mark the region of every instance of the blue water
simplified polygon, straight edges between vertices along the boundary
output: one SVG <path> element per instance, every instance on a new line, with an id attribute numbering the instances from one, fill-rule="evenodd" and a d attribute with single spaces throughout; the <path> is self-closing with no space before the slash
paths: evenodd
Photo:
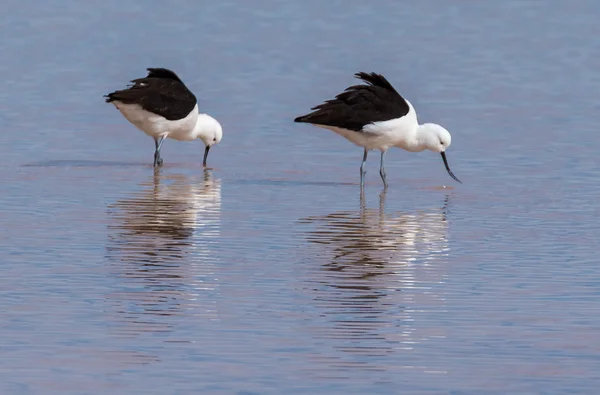
<path id="1" fill-rule="evenodd" d="M 599 202 L 600 46 L 597 2 L 450 2 L 276 1 L 164 2 L 125 3 L 110 0 L 96 4 L 64 1 L 40 3 L 5 2 L 0 17 L 1 36 L 0 143 L 3 164 L 0 176 L 0 394 L 350 394 L 594 394 L 600 384 L 600 270 L 597 253 Z M 361 150 L 329 131 L 292 123 L 292 119 L 356 82 L 351 75 L 360 70 L 382 72 L 416 107 L 420 120 L 443 124 L 453 135 L 447 159 L 463 186 L 448 178 L 439 155 L 391 150 L 387 156 L 388 191 L 382 194 L 377 155 L 370 156 L 364 197 L 358 187 Z M 224 126 L 224 140 L 210 151 L 210 172 L 201 170 L 203 144 L 166 141 L 163 147 L 164 168 L 155 173 L 152 168 L 153 141 L 125 121 L 101 96 L 144 74 L 146 66 L 174 68 L 199 98 L 201 107 Z"/>

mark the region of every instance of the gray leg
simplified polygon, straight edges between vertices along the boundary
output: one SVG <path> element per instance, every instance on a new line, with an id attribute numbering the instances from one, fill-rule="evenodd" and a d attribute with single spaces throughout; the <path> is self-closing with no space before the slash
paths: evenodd
<path id="1" fill-rule="evenodd" d="M 388 185 L 386 179 L 386 174 L 384 166 L 384 158 L 386 151 L 382 151 L 381 154 L 380 171 L 380 175 L 382 179 L 384 184 L 384 188 L 387 188 Z"/>
<path id="2" fill-rule="evenodd" d="M 162 166 L 163 162 L 162 158 L 160 156 L 160 150 L 165 139 L 165 137 L 164 136 L 157 139 L 155 139 L 155 146 L 154 163 L 154 167 L 161 166 Z"/>
<path id="3" fill-rule="evenodd" d="M 380 199 L 379 204 L 379 213 L 380 219 L 382 222 L 385 218 L 385 202 L 386 198 L 387 188 L 384 188 L 381 192 L 379 196 Z"/>
<path id="4" fill-rule="evenodd" d="M 366 173 L 366 170 L 364 169 L 367 158 L 368 152 L 368 151 L 365 147 L 362 163 L 360 169 L 361 176 L 360 181 L 361 190 L 364 186 L 364 177 Z"/>
<path id="5" fill-rule="evenodd" d="M 364 191 L 364 188 L 361 188 L 360 191 L 360 213 L 361 219 L 365 219 L 364 218 L 366 211 L 366 203 Z"/>

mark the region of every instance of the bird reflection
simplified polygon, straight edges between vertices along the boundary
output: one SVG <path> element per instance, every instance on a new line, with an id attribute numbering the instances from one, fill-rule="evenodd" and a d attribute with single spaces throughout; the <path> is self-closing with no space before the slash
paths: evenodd
<path id="1" fill-rule="evenodd" d="M 391 214 L 385 212 L 386 191 L 380 195 L 379 209 L 367 209 L 362 193 L 360 210 L 338 212 L 323 216 L 305 218 L 300 221 L 312 227 L 306 234 L 307 241 L 318 245 L 317 255 L 322 262 L 319 271 L 313 273 L 314 277 L 310 279 L 312 296 L 324 322 L 317 327 L 317 339 L 328 339 L 327 344 L 334 344 L 335 349 L 343 351 L 343 355 L 382 356 L 411 348 L 428 338 L 444 335 L 441 327 L 424 327 L 418 323 L 420 317 L 435 310 L 445 302 L 435 291 L 435 286 L 444 280 L 443 262 L 449 250 L 447 235 L 447 215 L 448 195 L 444 200 L 442 207 L 416 212 L 402 212 Z M 379 369 L 367 362 L 368 358 L 354 358 L 350 361 L 340 358 L 334 364 L 367 365 L 371 369 Z"/>
<path id="2" fill-rule="evenodd" d="M 142 185 L 142 190 L 127 198 L 118 201 L 109 207 L 109 240 L 106 247 L 110 271 L 117 278 L 124 280 L 123 291 L 108 295 L 108 301 L 117 312 L 118 320 L 128 325 L 123 330 L 135 333 L 151 331 L 170 331 L 169 320 L 158 318 L 179 314 L 192 308 L 201 309 L 202 315 L 214 316 L 214 298 L 203 298 L 208 301 L 202 305 L 202 294 L 215 292 L 214 266 L 217 258 L 214 250 L 220 234 L 221 185 L 207 170 L 201 177 L 181 175 L 162 175 L 157 168 L 152 179 Z"/>

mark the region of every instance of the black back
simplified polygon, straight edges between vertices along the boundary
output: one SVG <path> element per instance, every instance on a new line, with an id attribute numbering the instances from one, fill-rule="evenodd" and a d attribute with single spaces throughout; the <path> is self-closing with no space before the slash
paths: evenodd
<path id="1" fill-rule="evenodd" d="M 105 95 L 107 103 L 114 101 L 120 101 L 126 104 L 138 104 L 145 110 L 156 114 L 162 116 L 168 120 L 176 120 L 184 118 L 191 112 L 197 103 L 197 99 L 181 80 L 173 71 L 163 68 L 148 68 L 148 75 L 144 78 L 140 78 L 132 80 L 132 85 L 125 89 L 116 91 Z"/>
<path id="2" fill-rule="evenodd" d="M 351 86 L 331 100 L 312 108 L 313 112 L 303 116 L 298 117 L 293 121 L 298 122 L 337 127 L 355 131 L 361 131 L 365 125 L 375 122 L 385 121 L 405 116 L 409 111 L 409 106 L 406 101 L 387 80 L 382 74 L 359 72 L 354 75 L 368 84 Z"/>

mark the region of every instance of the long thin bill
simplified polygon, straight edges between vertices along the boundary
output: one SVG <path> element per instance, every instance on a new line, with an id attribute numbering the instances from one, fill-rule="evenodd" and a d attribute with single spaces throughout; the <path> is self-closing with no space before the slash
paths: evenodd
<path id="1" fill-rule="evenodd" d="M 203 161 L 203 167 L 207 167 L 207 159 L 210 148 L 210 146 L 206 146 Z"/>
<path id="2" fill-rule="evenodd" d="M 453 179 L 462 184 L 462 183 L 452 172 L 449 167 L 445 153 L 446 152 L 441 152 L 441 155 L 443 159 L 444 164 L 448 173 Z"/>

